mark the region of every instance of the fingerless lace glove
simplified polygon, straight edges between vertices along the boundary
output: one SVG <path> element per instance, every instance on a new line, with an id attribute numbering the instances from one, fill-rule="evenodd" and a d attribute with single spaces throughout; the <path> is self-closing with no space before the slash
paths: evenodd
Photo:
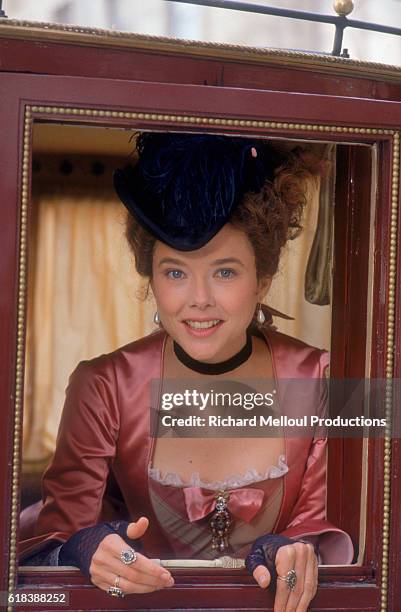
<path id="1" fill-rule="evenodd" d="M 68 539 L 62 546 L 59 552 L 58 565 L 70 565 L 77 566 L 86 577 L 90 579 L 90 574 L 89 569 L 93 556 L 101 541 L 109 534 L 116 533 L 126 542 L 128 546 L 138 551 L 141 547 L 140 540 L 136 540 L 132 539 L 127 536 L 127 528 L 130 521 L 111 521 L 97 524 L 93 526 L 81 529 Z"/>
<path id="2" fill-rule="evenodd" d="M 294 541 L 287 537 L 277 534 L 268 534 L 258 538 L 253 544 L 251 551 L 247 556 L 245 560 L 245 564 L 248 571 L 251 576 L 255 568 L 260 565 L 267 567 L 271 576 L 271 584 L 275 586 L 277 579 L 277 574 L 275 562 L 277 552 L 279 548 L 290 544 L 294 544 Z"/>
<path id="3" fill-rule="evenodd" d="M 253 544 L 250 552 L 244 561 L 248 572 L 252 575 L 255 568 L 259 565 L 267 567 L 271 576 L 271 587 L 275 588 L 277 581 L 277 574 L 275 561 L 278 550 L 283 546 L 294 544 L 298 541 L 307 544 L 312 544 L 319 561 L 318 544 L 313 541 L 307 540 L 309 538 L 294 540 L 279 534 L 268 534 L 258 538 Z"/>

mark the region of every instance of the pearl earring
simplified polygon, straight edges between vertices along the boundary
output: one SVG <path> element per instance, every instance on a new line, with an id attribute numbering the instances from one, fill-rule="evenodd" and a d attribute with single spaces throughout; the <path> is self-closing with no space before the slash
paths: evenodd
<path id="1" fill-rule="evenodd" d="M 257 314 L 257 322 L 261 325 L 263 325 L 266 319 L 260 304 Z"/>
<path id="2" fill-rule="evenodd" d="M 153 320 L 156 325 L 160 324 L 160 315 L 157 309 L 156 312 L 154 314 Z"/>

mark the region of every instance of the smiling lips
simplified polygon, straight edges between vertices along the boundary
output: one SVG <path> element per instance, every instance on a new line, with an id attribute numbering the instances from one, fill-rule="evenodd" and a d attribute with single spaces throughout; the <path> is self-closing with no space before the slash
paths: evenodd
<path id="1" fill-rule="evenodd" d="M 192 335 L 198 337 L 203 337 L 208 336 L 215 332 L 223 323 L 223 321 L 219 319 L 212 319 L 210 320 L 202 320 L 204 321 L 196 320 L 184 320 L 183 322 L 188 332 Z"/>

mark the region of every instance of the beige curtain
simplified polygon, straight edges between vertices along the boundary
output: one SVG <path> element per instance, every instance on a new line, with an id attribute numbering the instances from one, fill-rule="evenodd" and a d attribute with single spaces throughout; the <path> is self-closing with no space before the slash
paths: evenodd
<path id="1" fill-rule="evenodd" d="M 319 211 L 320 201 L 320 184 L 310 182 L 309 187 L 308 203 L 304 210 L 303 230 L 300 236 L 286 245 L 281 257 L 279 271 L 275 277 L 265 302 L 269 305 L 293 317 L 294 321 L 290 321 L 276 317 L 273 322 L 279 330 L 320 348 L 330 349 L 331 327 L 331 305 L 323 306 L 309 303 L 305 298 L 305 273 L 316 230 Z M 323 196 L 332 198 L 333 193 L 324 189 L 326 180 L 331 182 L 332 178 L 323 179 Z M 332 267 L 327 265 L 329 275 Z"/>
<path id="2" fill-rule="evenodd" d="M 29 254 L 29 284 L 25 382 L 24 427 L 24 463 L 42 462 L 54 450 L 57 430 L 64 399 L 65 388 L 70 374 L 78 362 L 112 350 L 154 330 L 153 318 L 154 306 L 152 300 L 142 301 L 138 298 L 143 283 L 135 272 L 133 260 L 128 250 L 124 236 L 125 209 L 111 193 L 99 197 L 99 190 L 92 192 L 76 190 L 67 194 L 61 189 L 34 198 L 32 231 Z"/>
<path id="3" fill-rule="evenodd" d="M 23 455 L 25 468 L 29 471 L 40 470 L 53 451 L 68 377 L 78 362 L 112 350 L 154 330 L 153 320 L 154 304 L 152 300 L 142 301 L 138 299 L 143 283 L 136 273 L 124 236 L 125 208 L 117 202 L 113 194 L 105 191 L 99 198 L 100 190 L 66 191 L 64 187 L 34 198 L 33 205 L 32 233 L 30 237 L 29 266 L 28 324 L 27 328 Z M 311 305 L 304 300 L 304 277 L 307 261 L 315 230 L 318 210 L 319 190 L 315 188 L 311 193 L 310 203 L 306 210 L 304 233 L 286 248 L 266 303 L 296 318 L 292 323 L 275 317 L 275 323 L 279 329 L 315 345 L 328 348 L 330 337 L 330 307 Z"/>

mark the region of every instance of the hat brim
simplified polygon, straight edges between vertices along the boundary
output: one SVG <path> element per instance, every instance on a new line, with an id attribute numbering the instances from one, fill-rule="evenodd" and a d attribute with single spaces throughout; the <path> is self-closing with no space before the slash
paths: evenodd
<path id="1" fill-rule="evenodd" d="M 183 251 L 190 251 L 199 249 L 208 243 L 223 227 L 228 221 L 230 215 L 234 207 L 228 212 L 227 217 L 216 221 L 212 228 L 198 237 L 183 235 L 176 231 L 170 227 L 163 227 L 162 222 L 157 222 L 144 213 L 140 204 L 135 198 L 132 193 L 132 187 L 129 183 L 124 173 L 121 169 L 116 169 L 113 175 L 113 180 L 114 188 L 121 201 L 132 215 L 136 218 L 141 225 L 156 238 L 162 242 L 175 249 Z"/>

